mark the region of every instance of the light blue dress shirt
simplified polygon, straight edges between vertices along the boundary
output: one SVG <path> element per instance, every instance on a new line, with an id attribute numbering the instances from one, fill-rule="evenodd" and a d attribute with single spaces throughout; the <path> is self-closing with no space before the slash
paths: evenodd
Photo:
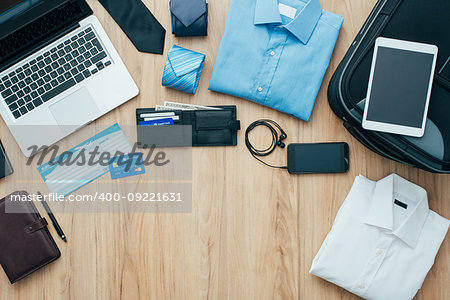
<path id="1" fill-rule="evenodd" d="M 298 0 L 232 0 L 230 5 L 224 34 L 222 39 L 210 82 L 209 89 L 215 91 L 251 100 L 304 120 L 309 121 L 313 106 L 331 57 L 343 20 L 341 16 L 322 10 L 319 0 L 302 1 Z"/>

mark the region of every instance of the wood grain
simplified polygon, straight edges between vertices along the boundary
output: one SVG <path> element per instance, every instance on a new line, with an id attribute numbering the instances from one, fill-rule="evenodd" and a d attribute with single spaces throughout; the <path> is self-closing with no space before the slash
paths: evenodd
<path id="1" fill-rule="evenodd" d="M 192 213 L 182 214 L 59 214 L 58 218 L 68 237 L 69 243 L 65 244 L 58 239 L 54 229 L 50 229 L 62 251 L 62 257 L 56 262 L 15 285 L 10 285 L 4 273 L 0 271 L 0 299 L 354 299 L 358 298 L 343 290 L 308 273 L 312 260 L 329 230 L 337 212 L 349 190 L 355 176 L 362 174 L 370 179 L 377 180 L 394 172 L 428 189 L 430 208 L 450 219 L 450 176 L 428 173 L 387 160 L 369 151 L 351 137 L 328 106 L 326 92 L 330 78 L 374 4 L 376 0 L 321 0 L 322 8 L 343 15 L 345 20 L 328 70 L 318 96 L 310 123 L 299 121 L 286 115 L 248 101 L 208 91 L 207 88 L 225 24 L 229 0 L 209 0 L 209 36 L 202 38 L 174 38 L 170 33 L 170 18 L 167 0 L 149 0 L 143 1 L 167 30 L 165 52 L 174 44 L 207 54 L 205 65 L 196 96 L 192 96 L 162 87 L 160 83 L 166 56 L 139 53 L 125 35 L 97 1 L 88 0 L 140 89 L 140 95 L 96 121 L 94 125 L 134 124 L 135 107 L 152 107 L 167 100 L 205 105 L 236 104 L 243 129 L 255 119 L 270 118 L 280 123 L 288 135 L 287 143 L 306 142 L 345 141 L 351 146 L 351 165 L 348 174 L 329 175 L 290 176 L 286 171 L 267 168 L 252 158 L 243 144 L 244 130 L 239 131 L 239 146 L 224 148 L 194 148 L 193 153 L 193 196 Z M 435 262 L 416 298 L 421 299 L 450 299 L 450 242 L 448 237 L 442 245 Z M 22 168 L 26 159 L 11 138 L 2 120 L 2 141 L 9 140 L 8 151 L 15 168 Z M 285 151 L 278 150 L 266 160 L 275 163 L 285 163 Z M 255 143 L 264 144 L 268 137 L 267 132 L 260 130 L 251 135 Z M 40 182 L 39 174 L 34 169 L 26 180 Z M 12 192 L 1 180 L 0 191 L 4 194 Z M 32 185 L 25 182 L 22 188 L 31 190 Z"/>

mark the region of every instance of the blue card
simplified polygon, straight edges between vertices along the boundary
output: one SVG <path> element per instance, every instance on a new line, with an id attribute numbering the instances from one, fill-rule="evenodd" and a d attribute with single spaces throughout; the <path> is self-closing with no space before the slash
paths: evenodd
<path id="1" fill-rule="evenodd" d="M 162 118 L 160 119 L 153 120 L 147 121 L 140 121 L 139 123 L 140 127 L 142 125 L 154 125 L 152 126 L 159 125 L 174 125 L 173 118 Z"/>
<path id="2" fill-rule="evenodd" d="M 137 175 L 145 173 L 145 169 L 142 157 L 143 157 L 142 153 L 131 153 L 129 154 L 115 157 L 109 161 L 109 165 L 110 173 L 112 179 L 116 179 L 131 176 Z"/>

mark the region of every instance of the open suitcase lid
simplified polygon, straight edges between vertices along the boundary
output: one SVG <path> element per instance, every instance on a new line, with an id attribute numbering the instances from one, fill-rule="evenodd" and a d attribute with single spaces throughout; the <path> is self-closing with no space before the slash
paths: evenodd
<path id="1" fill-rule="evenodd" d="M 328 93 L 330 105 L 336 114 L 347 122 L 346 127 L 358 140 L 374 151 L 393 160 L 413 165 L 428 171 L 446 173 L 450 173 L 450 41 L 448 37 L 450 1 L 446 0 L 379 0 L 349 49 L 330 82 Z M 429 109 L 425 135 L 421 138 L 416 138 L 365 130 L 361 128 L 362 117 L 369 77 L 375 39 L 380 36 L 438 45 L 439 50 Z"/>

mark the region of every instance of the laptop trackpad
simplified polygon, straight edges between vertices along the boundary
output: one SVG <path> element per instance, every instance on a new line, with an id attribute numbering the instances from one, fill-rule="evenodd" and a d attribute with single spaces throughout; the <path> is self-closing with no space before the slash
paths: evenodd
<path id="1" fill-rule="evenodd" d="M 89 93 L 87 88 L 84 87 L 79 90 L 71 94 L 49 107 L 50 110 L 60 127 L 67 126 L 67 128 L 62 128 L 63 131 L 72 130 L 86 124 L 87 123 L 94 120 L 95 117 L 98 116 L 99 110 L 95 102 Z"/>

